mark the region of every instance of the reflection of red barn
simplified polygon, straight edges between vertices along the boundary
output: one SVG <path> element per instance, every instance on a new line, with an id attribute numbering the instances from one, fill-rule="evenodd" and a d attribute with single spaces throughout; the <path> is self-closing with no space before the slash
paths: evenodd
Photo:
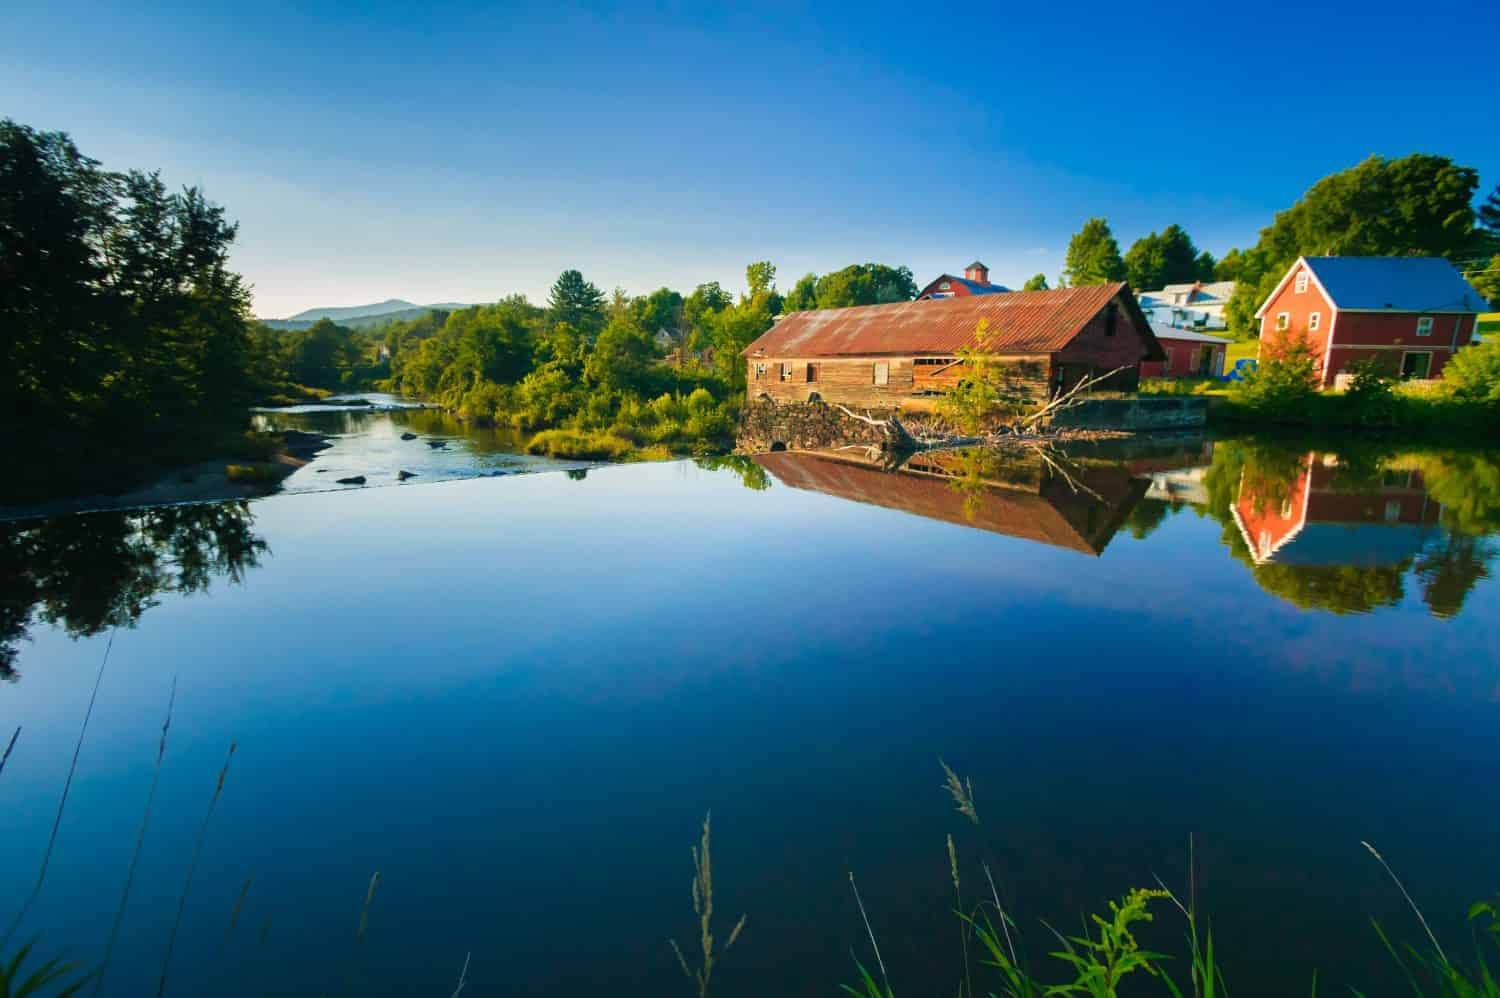
<path id="1" fill-rule="evenodd" d="M 1073 474 L 1076 488 L 1036 462 L 1006 467 L 1005 482 L 986 480 L 965 488 L 956 487 L 958 456 L 951 454 L 918 454 L 906 469 L 891 473 L 849 453 L 778 452 L 755 455 L 753 459 L 785 485 L 1097 556 L 1102 552 L 1148 486 L 1121 466 L 1083 469 Z"/>
<path id="2" fill-rule="evenodd" d="M 1379 482 L 1352 488 L 1336 486 L 1337 459 L 1310 453 L 1300 460 L 1301 470 L 1291 481 L 1261 482 L 1242 476 L 1239 495 L 1230 510 L 1256 563 L 1369 566 L 1398 563 L 1416 552 L 1439 517 L 1441 505 L 1428 497 L 1419 472 L 1399 470 L 1386 471 Z"/>

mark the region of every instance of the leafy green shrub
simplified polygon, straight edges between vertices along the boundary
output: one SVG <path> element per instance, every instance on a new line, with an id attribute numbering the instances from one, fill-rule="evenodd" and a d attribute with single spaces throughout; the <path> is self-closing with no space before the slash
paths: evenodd
<path id="1" fill-rule="evenodd" d="M 1306 336 L 1288 334 L 1280 339 L 1263 345 L 1259 364 L 1256 370 L 1243 380 L 1234 384 L 1232 395 L 1236 401 L 1274 419 L 1296 414 L 1317 392 L 1316 362 Z"/>
<path id="2" fill-rule="evenodd" d="M 528 453 L 564 458 L 591 460 L 620 460 L 630 453 L 632 446 L 630 442 L 608 433 L 583 431 L 568 429 L 543 430 L 535 435 L 527 445 Z"/>
<path id="3" fill-rule="evenodd" d="M 1500 404 L 1500 340 L 1491 340 L 1480 344 L 1463 348 L 1457 352 L 1443 369 L 1442 382 L 1451 389 L 1455 397 L 1468 401 L 1490 404 Z"/>
<path id="4" fill-rule="evenodd" d="M 1353 411 L 1353 416 L 1358 422 L 1370 425 L 1387 425 L 1394 420 L 1398 403 L 1394 390 L 1394 367 L 1386 358 L 1372 357 L 1351 363 L 1348 368 L 1353 374 L 1345 393 L 1346 402 Z"/>

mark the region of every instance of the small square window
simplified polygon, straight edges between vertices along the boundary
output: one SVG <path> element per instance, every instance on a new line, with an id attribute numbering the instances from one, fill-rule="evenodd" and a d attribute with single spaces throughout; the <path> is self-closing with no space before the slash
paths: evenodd
<path id="1" fill-rule="evenodd" d="M 818 365 L 809 362 L 806 366 L 806 382 L 811 383 L 818 381 Z"/>
<path id="2" fill-rule="evenodd" d="M 767 365 L 764 363 L 755 363 L 755 379 L 760 380 L 764 378 L 767 370 Z"/>
<path id="3" fill-rule="evenodd" d="M 1290 327 L 1290 316 L 1289 312 L 1281 312 L 1276 314 L 1276 323 L 1275 327 L 1277 331 L 1287 331 Z"/>
<path id="4" fill-rule="evenodd" d="M 1309 279 L 1307 271 L 1303 270 L 1298 272 L 1295 278 L 1294 287 L 1295 293 L 1302 294 L 1306 292 Z"/>
<path id="5" fill-rule="evenodd" d="M 795 365 L 791 362 L 783 362 L 781 365 L 781 380 L 785 382 L 793 380 Z"/>
<path id="6" fill-rule="evenodd" d="M 889 380 L 889 362 L 877 362 L 874 364 L 873 377 L 873 384 L 879 386 L 887 385 Z"/>
<path id="7" fill-rule="evenodd" d="M 1309 316 L 1307 326 L 1308 332 L 1315 332 L 1319 330 L 1321 317 L 1320 312 L 1312 312 Z"/>
<path id="8" fill-rule="evenodd" d="M 1430 336 L 1434 320 L 1430 317 L 1422 317 L 1417 320 L 1416 331 L 1416 336 Z"/>

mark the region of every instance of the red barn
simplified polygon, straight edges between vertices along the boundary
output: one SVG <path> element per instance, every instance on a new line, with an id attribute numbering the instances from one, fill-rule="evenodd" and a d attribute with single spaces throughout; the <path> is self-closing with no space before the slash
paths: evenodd
<path id="1" fill-rule="evenodd" d="M 1166 360 L 1142 362 L 1141 378 L 1210 377 L 1219 378 L 1224 372 L 1226 351 L 1231 339 L 1151 322 L 1151 329 L 1166 354 Z"/>
<path id="2" fill-rule="evenodd" d="M 1300 257 L 1258 310 L 1262 346 L 1286 336 L 1305 336 L 1317 360 L 1321 388 L 1336 387 L 1347 381 L 1351 364 L 1370 358 L 1386 358 L 1392 373 L 1406 379 L 1436 378 L 1456 351 L 1471 342 L 1484 300 L 1448 260 L 1426 257 Z"/>
<path id="3" fill-rule="evenodd" d="M 955 297 L 963 297 L 986 294 L 1009 293 L 1009 288 L 989 283 L 989 270 L 983 263 L 976 260 L 967 267 L 962 278 L 947 274 L 940 275 L 921 290 L 916 297 L 920 300 Z"/>
<path id="4" fill-rule="evenodd" d="M 1141 362 L 1166 359 L 1128 286 L 1118 283 L 1051 290 L 937 299 L 790 313 L 744 349 L 749 397 L 785 402 L 810 400 L 878 407 L 900 406 L 917 398 L 940 395 L 962 382 L 966 367 L 958 351 L 978 347 L 1006 368 L 1017 389 L 1040 398 L 1093 376 L 1117 372 L 1102 388 L 1129 390 L 1137 386 Z"/>

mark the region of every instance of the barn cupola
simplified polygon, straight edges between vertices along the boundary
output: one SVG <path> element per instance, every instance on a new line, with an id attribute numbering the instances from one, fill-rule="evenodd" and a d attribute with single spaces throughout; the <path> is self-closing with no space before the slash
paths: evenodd
<path id="1" fill-rule="evenodd" d="M 989 285 L 988 277 L 989 269 L 982 263 L 976 260 L 970 264 L 965 269 L 965 278 L 981 285 Z"/>

